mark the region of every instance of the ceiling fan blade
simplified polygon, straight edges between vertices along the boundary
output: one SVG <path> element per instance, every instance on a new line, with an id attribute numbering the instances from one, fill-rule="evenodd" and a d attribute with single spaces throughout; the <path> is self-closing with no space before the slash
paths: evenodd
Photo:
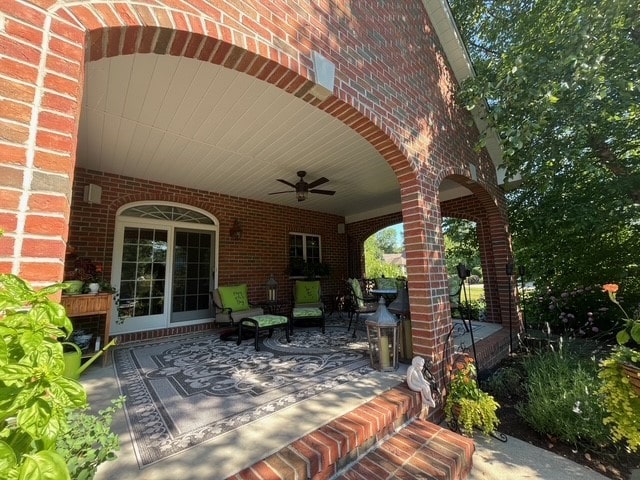
<path id="1" fill-rule="evenodd" d="M 296 185 L 286 180 L 280 179 L 275 179 L 278 181 L 295 189 L 296 187 Z"/>
<path id="2" fill-rule="evenodd" d="M 328 182 L 329 181 L 327 178 L 323 177 L 320 178 L 312 182 L 308 183 L 308 188 L 310 188 L 310 189 Z"/>
<path id="3" fill-rule="evenodd" d="M 312 189 L 311 188 L 310 193 L 326 195 L 333 195 L 337 192 L 333 191 L 325 190 Z"/>
<path id="4" fill-rule="evenodd" d="M 268 194 L 270 195 L 286 193 L 295 193 L 295 190 L 289 190 L 287 191 L 271 192 Z"/>

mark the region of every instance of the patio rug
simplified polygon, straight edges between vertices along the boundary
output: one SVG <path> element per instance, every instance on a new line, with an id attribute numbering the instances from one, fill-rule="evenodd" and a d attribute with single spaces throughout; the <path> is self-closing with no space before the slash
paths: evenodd
<path id="1" fill-rule="evenodd" d="M 120 347 L 115 351 L 114 362 L 121 393 L 127 397 L 125 411 L 139 466 L 143 468 L 166 457 L 171 456 L 342 384 L 354 380 L 371 372 L 366 336 L 362 331 L 354 341 L 342 326 L 328 326 L 324 335 L 317 328 L 295 329 L 291 343 L 287 344 L 284 332 L 278 328 L 271 339 L 262 337 L 259 353 L 255 351 L 253 339 L 245 340 L 238 347 L 235 341 L 222 341 L 216 333 L 201 333 L 142 344 Z"/>

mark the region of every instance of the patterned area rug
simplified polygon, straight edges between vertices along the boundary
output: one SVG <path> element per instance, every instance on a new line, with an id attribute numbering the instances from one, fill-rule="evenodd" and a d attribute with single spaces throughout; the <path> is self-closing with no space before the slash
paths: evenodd
<path id="1" fill-rule="evenodd" d="M 316 328 L 296 329 L 289 345 L 282 330 L 278 329 L 271 338 L 261 338 L 261 351 L 255 352 L 253 339 L 245 340 L 238 347 L 234 341 L 222 341 L 217 334 L 197 334 L 116 349 L 114 358 L 116 372 L 122 394 L 127 396 L 125 409 L 138 462 L 141 468 L 259 419 L 344 383 L 352 381 L 371 372 L 366 336 L 362 331 L 354 340 L 344 326 L 328 326 L 324 335 Z"/>

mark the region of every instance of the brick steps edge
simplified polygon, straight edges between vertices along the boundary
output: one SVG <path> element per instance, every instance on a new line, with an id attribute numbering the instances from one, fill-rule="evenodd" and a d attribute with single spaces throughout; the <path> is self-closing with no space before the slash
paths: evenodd
<path id="1" fill-rule="evenodd" d="M 290 444 L 281 450 L 230 477 L 229 480 L 319 480 L 330 479 L 348 465 L 348 472 L 340 475 L 341 479 L 378 478 L 370 470 L 372 463 L 380 462 L 378 467 L 387 471 L 387 478 L 394 478 L 394 473 L 419 469 L 423 478 L 464 479 L 470 471 L 474 446 L 472 441 L 424 420 L 412 420 L 419 415 L 421 408 L 420 393 L 409 390 L 405 385 L 399 385 Z M 362 476 L 345 476 L 358 474 L 360 470 L 370 472 Z M 404 453 L 411 451 L 409 457 Z"/>

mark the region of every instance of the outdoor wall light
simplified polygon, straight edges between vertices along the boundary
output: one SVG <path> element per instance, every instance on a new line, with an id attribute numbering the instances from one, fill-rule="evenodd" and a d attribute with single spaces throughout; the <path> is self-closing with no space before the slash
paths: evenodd
<path id="1" fill-rule="evenodd" d="M 242 226 L 238 219 L 235 219 L 233 224 L 230 230 L 230 237 L 234 240 L 238 241 L 242 239 L 243 230 Z"/>

